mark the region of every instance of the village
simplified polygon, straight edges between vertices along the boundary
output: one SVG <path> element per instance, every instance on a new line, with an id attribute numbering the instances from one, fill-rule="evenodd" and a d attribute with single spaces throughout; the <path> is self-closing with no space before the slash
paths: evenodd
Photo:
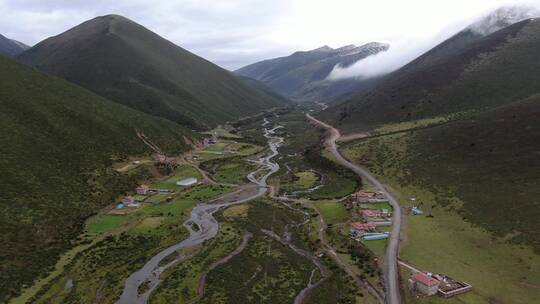
<path id="1" fill-rule="evenodd" d="M 387 239 L 390 233 L 388 228 L 392 226 L 392 209 L 384 195 L 380 192 L 376 191 L 359 191 L 350 195 L 343 203 L 356 221 L 350 222 L 349 237 L 358 242 L 368 242 Z M 467 283 L 459 281 L 445 274 L 436 274 L 419 270 L 401 261 L 398 263 L 410 271 L 410 276 L 407 280 L 407 286 L 412 295 L 419 297 L 427 297 L 437 295 L 443 298 L 450 298 L 455 296 L 472 290 L 472 286 Z M 416 205 L 411 207 L 404 207 L 407 214 L 414 216 L 422 216 L 424 213 L 420 207 Z M 416 199 L 411 197 L 411 202 L 415 203 Z"/>
<path id="2" fill-rule="evenodd" d="M 167 202 L 172 201 L 176 193 L 190 188 L 196 186 L 216 183 L 205 174 L 198 167 L 201 161 L 224 157 L 238 153 L 238 150 L 245 150 L 252 147 L 243 143 L 238 143 L 237 141 L 220 139 L 217 133 L 212 133 L 210 137 L 203 138 L 200 142 L 194 143 L 195 150 L 185 154 L 181 157 L 168 157 L 157 147 L 150 142 L 143 134 L 139 135 L 152 149 L 154 152 L 151 159 L 141 160 L 134 160 L 123 167 L 131 170 L 145 164 L 151 164 L 164 173 L 164 177 L 152 182 L 142 184 L 137 187 L 131 192 L 119 199 L 111 213 L 116 214 L 121 214 L 126 213 L 123 208 L 132 209 L 140 207 L 142 203 L 146 201 L 159 202 Z M 250 149 L 247 153 L 252 153 Z M 154 196 L 154 200 L 149 198 Z"/>

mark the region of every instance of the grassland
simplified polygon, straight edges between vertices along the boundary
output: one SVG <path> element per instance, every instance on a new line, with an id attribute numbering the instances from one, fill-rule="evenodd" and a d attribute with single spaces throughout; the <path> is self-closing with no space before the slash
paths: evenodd
<path id="1" fill-rule="evenodd" d="M 210 272 L 207 279 L 208 284 L 205 296 L 200 303 L 249 303 L 253 302 L 264 303 L 287 303 L 292 301 L 296 295 L 307 283 L 311 269 L 314 267 L 311 262 L 293 252 L 287 247 L 262 233 L 261 229 L 274 230 L 279 236 L 283 233 L 285 225 L 301 221 L 301 215 L 289 209 L 272 203 L 261 201 L 250 203 L 247 217 L 238 217 L 228 218 L 230 223 L 252 233 L 253 237 L 244 251 L 232 259 L 226 264 Z"/>
<path id="2" fill-rule="evenodd" d="M 119 215 L 99 214 L 87 224 L 87 228 L 88 232 L 93 234 L 97 234 L 117 229 L 117 228 L 130 221 L 130 216 Z"/>
<path id="3" fill-rule="evenodd" d="M 67 303 L 90 303 L 96 298 L 98 289 L 102 301 L 108 303 L 116 300 L 122 289 L 124 279 L 132 272 L 143 265 L 149 258 L 160 250 L 183 239 L 187 236 L 187 231 L 182 224 L 191 209 L 197 202 L 210 199 L 230 191 L 230 187 L 215 185 L 197 186 L 190 191 L 182 193 L 169 202 L 153 203 L 143 203 L 141 207 L 126 215 L 99 214 L 87 222 L 87 233 L 84 237 L 85 241 L 81 250 L 65 264 L 64 270 L 56 274 L 31 300 L 36 303 L 58 302 Z M 72 280 L 74 285 L 71 289 L 63 288 L 68 280 Z"/>
<path id="4" fill-rule="evenodd" d="M 206 161 L 201 164 L 201 167 L 212 175 L 212 178 L 218 182 L 235 184 L 242 183 L 246 178 L 247 174 L 251 172 L 255 167 L 255 165 L 251 163 L 246 161 L 243 157 L 235 157 L 231 158 L 210 160 L 212 161 Z"/>
<path id="5" fill-rule="evenodd" d="M 521 225 L 526 225 L 528 216 L 534 216 L 534 212 L 525 216 L 510 214 L 516 211 L 508 208 L 528 208 L 513 205 L 515 198 L 507 196 L 500 190 L 514 193 L 522 187 L 514 181 L 523 179 L 529 170 L 520 163 L 520 150 L 531 146 L 512 146 L 513 156 L 509 159 L 515 166 L 495 160 L 505 156 L 505 143 L 498 143 L 499 155 L 487 157 L 483 152 L 487 141 L 493 144 L 501 139 L 499 132 L 508 132 L 493 126 L 483 118 L 476 120 L 474 129 L 466 128 L 467 132 L 457 137 L 456 131 L 471 123 L 461 121 L 453 131 L 446 126 L 412 133 L 408 132 L 360 141 L 346 145 L 342 151 L 349 159 L 367 166 L 389 185 L 405 206 L 421 204 L 431 217 L 406 215 L 404 232 L 405 240 L 401 247 L 401 258 L 416 267 L 427 271 L 444 273 L 473 285 L 473 291 L 450 300 L 442 300 L 437 298 L 414 299 L 407 294 L 409 302 L 431 303 L 534 303 L 540 295 L 538 288 L 540 280 L 540 256 L 534 253 L 533 248 L 516 239 L 516 230 L 507 231 L 504 227 L 519 218 Z M 475 143 L 473 151 L 464 147 L 456 149 L 462 142 Z M 435 139 L 434 134 L 440 134 L 443 129 L 445 144 Z M 502 165 L 513 170 L 493 171 L 490 167 L 501 168 Z M 518 122 L 531 125 L 524 115 Z M 524 134 L 512 133 L 515 141 Z M 530 194 L 535 189 L 530 189 L 518 195 Z M 529 200 L 525 199 L 518 203 L 527 205 Z M 487 128 L 492 135 L 482 134 Z M 492 121 L 503 122 L 495 116 Z M 493 181 L 499 181 L 495 190 Z M 527 183 L 532 180 L 526 177 Z M 481 153 L 484 159 L 479 159 Z"/>
<path id="6" fill-rule="evenodd" d="M 337 165 L 333 162 L 322 156 L 322 151 L 319 146 L 322 134 L 320 130 L 316 128 L 311 128 L 302 113 L 290 113 L 282 114 L 279 118 L 273 117 L 268 118 L 274 123 L 285 126 L 277 131 L 286 139 L 284 145 L 280 147 L 280 151 L 283 157 L 278 160 L 281 167 L 279 172 L 273 177 L 273 182 L 281 192 L 288 192 L 296 190 L 304 190 L 308 183 L 311 183 L 315 177 L 313 171 L 315 171 L 318 179 L 323 186 L 312 192 L 302 193 L 300 196 L 316 200 L 321 199 L 327 199 L 340 198 L 353 192 L 358 186 L 360 182 L 353 173 Z"/>
<path id="7" fill-rule="evenodd" d="M 346 222 L 348 218 L 348 213 L 342 203 L 334 201 L 318 201 L 313 203 L 314 205 L 319 211 L 325 220 L 327 224 L 333 224 Z"/>
<path id="8" fill-rule="evenodd" d="M 136 135 L 136 130 L 142 132 L 167 153 L 178 153 L 189 148 L 183 138 L 196 139 L 200 136 L 177 124 L 135 111 L 102 98 L 66 81 L 40 73 L 33 69 L 2 57 L 0 61 L 0 126 L 3 131 L 0 137 L 0 155 L 2 155 L 0 183 L 3 190 L 0 196 L 0 260 L 0 302 L 5 302 L 19 294 L 23 286 L 31 286 L 36 279 L 52 270 L 60 255 L 77 244 L 76 237 L 81 233 L 86 219 L 150 175 L 143 167 L 122 174 L 112 168 L 113 164 L 122 162 L 134 156 L 145 157 L 152 152 Z"/>

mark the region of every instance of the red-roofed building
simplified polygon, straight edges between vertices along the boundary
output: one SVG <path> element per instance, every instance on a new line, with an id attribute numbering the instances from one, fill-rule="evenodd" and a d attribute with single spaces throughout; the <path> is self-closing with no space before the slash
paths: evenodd
<path id="1" fill-rule="evenodd" d="M 150 188 L 146 185 L 140 185 L 140 186 L 136 188 L 136 190 L 137 194 L 144 195 L 146 195 L 148 193 L 149 189 Z"/>
<path id="2" fill-rule="evenodd" d="M 351 224 L 351 228 L 359 230 L 367 230 L 374 229 L 376 228 L 376 224 L 372 223 L 364 223 L 356 222 Z"/>
<path id="3" fill-rule="evenodd" d="M 351 198 L 355 200 L 367 200 L 382 199 L 384 198 L 383 194 L 379 192 L 365 191 L 359 191 L 352 194 L 351 193 Z"/>
<path id="4" fill-rule="evenodd" d="M 362 210 L 362 215 L 366 218 L 378 218 L 383 216 L 382 211 L 378 210 L 372 210 L 366 209 L 368 210 Z"/>
<path id="5" fill-rule="evenodd" d="M 349 231 L 349 235 L 353 237 L 359 237 L 363 236 L 365 232 L 371 232 L 375 231 L 376 225 L 372 223 L 366 223 L 354 222 L 356 223 L 352 223 Z"/>
<path id="6" fill-rule="evenodd" d="M 438 289 L 440 284 L 440 281 L 427 274 L 423 272 L 415 272 L 409 280 L 409 286 L 411 289 L 423 294 L 429 296 L 437 294 Z"/>

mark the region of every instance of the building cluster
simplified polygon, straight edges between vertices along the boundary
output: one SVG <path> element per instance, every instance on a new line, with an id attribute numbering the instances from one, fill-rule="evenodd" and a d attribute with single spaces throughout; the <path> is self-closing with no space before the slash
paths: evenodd
<path id="1" fill-rule="evenodd" d="M 160 165 L 177 165 L 177 162 L 175 158 L 171 157 L 167 157 L 166 155 L 158 153 L 154 153 L 153 156 L 154 161 L 155 161 Z"/>
<path id="2" fill-rule="evenodd" d="M 388 238 L 389 234 L 388 232 L 380 232 L 380 227 L 392 225 L 392 211 L 389 209 L 374 209 L 369 203 L 374 203 L 387 202 L 383 194 L 379 192 L 359 191 L 349 197 L 348 204 L 352 204 L 356 207 L 360 207 L 358 213 L 361 217 L 361 221 L 352 223 L 349 230 L 349 236 L 354 239 L 359 241 L 361 240 L 366 241 L 383 239 Z"/>
<path id="3" fill-rule="evenodd" d="M 408 287 L 414 294 L 426 296 L 432 296 L 437 294 L 442 297 L 449 298 L 469 291 L 473 288 L 470 284 L 458 281 L 448 276 L 441 274 L 433 274 L 426 272 L 414 272 L 408 280 Z"/>
<path id="4" fill-rule="evenodd" d="M 350 195 L 350 201 L 354 203 L 354 202 L 359 203 L 368 203 L 381 202 L 386 201 L 385 195 L 380 192 L 366 191 L 359 191 Z"/>

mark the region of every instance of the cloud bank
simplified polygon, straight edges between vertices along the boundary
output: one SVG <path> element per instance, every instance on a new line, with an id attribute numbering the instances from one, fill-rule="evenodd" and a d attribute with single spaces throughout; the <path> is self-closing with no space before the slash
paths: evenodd
<path id="1" fill-rule="evenodd" d="M 356 78 L 365 79 L 383 75 L 395 71 L 450 37 L 469 26 L 470 29 L 482 35 L 487 35 L 496 31 L 510 24 L 526 19 L 540 16 L 540 1 L 532 1 L 528 2 L 521 2 L 511 6 L 505 6 L 493 12 L 501 4 L 507 4 L 503 2 L 494 6 L 486 6 L 484 10 L 479 10 L 477 14 L 463 19 L 447 25 L 438 32 L 434 33 L 429 33 L 422 37 L 403 37 L 394 41 L 389 42 L 390 48 L 387 52 L 379 53 L 373 56 L 368 57 L 346 68 L 336 65 L 327 78 L 329 80 L 336 80 L 348 78 Z"/>
<path id="2" fill-rule="evenodd" d="M 392 45 L 391 52 L 380 56 L 386 56 L 398 50 L 405 61 L 414 56 L 411 44 L 418 53 L 437 40 L 437 35 L 450 25 L 461 25 L 484 12 L 502 5 L 512 3 L 517 0 L 462 0 L 444 1 L 422 0 L 389 0 L 369 1 L 347 0 L 177 0 L 91 0 L 0 0 L 0 33 L 10 38 L 32 45 L 46 38 L 60 33 L 89 19 L 106 14 L 119 14 L 131 19 L 179 45 L 228 69 L 235 69 L 247 64 L 270 58 L 288 55 L 296 51 L 313 49 L 325 45 L 336 47 L 352 44 L 360 45 L 374 41 L 389 41 Z M 388 56 L 383 71 L 399 65 L 400 60 Z M 536 2 L 540 0 L 523 0 Z"/>

